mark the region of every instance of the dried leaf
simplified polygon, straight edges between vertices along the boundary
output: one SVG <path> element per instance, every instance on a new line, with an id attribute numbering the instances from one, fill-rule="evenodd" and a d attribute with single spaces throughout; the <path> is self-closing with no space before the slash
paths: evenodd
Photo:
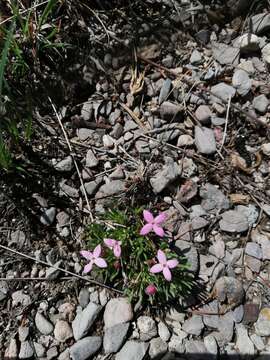
<path id="1" fill-rule="evenodd" d="M 235 194 L 230 194 L 229 197 L 232 203 L 235 204 L 240 204 L 245 205 L 249 204 L 250 200 L 250 196 L 248 195 L 243 194 L 239 194 L 233 193 Z"/>

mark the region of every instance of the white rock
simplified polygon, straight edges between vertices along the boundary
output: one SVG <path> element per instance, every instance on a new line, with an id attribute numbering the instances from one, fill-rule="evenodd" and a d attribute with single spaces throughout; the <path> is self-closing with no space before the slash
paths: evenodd
<path id="1" fill-rule="evenodd" d="M 19 355 L 19 359 L 28 359 L 32 357 L 34 353 L 32 346 L 30 345 L 29 341 L 23 341 L 21 344 Z"/>
<path id="2" fill-rule="evenodd" d="M 74 360 L 86 360 L 88 359 L 97 352 L 100 347 L 101 347 L 102 341 L 101 337 L 97 336 L 92 336 L 90 337 L 86 337 L 78 341 L 73 345 L 69 348 L 71 359 Z"/>
<path id="3" fill-rule="evenodd" d="M 127 341 L 120 351 L 120 352 L 116 354 L 115 360 L 143 360 L 146 354 L 149 345 L 148 343 L 133 341 L 132 339 L 131 341 Z"/>
<path id="4" fill-rule="evenodd" d="M 261 148 L 261 149 L 264 154 L 264 155 L 269 156 L 270 156 L 270 143 L 266 143 L 262 145 Z"/>
<path id="5" fill-rule="evenodd" d="M 214 336 L 210 335 L 206 335 L 208 336 L 204 337 L 204 344 L 208 352 L 209 353 L 215 355 L 219 354 L 218 353 L 218 347 L 217 342 Z"/>
<path id="6" fill-rule="evenodd" d="M 212 154 L 216 152 L 216 142 L 215 138 L 214 133 L 211 129 L 203 127 L 196 126 L 195 129 L 195 143 L 199 152 L 203 154 Z"/>
<path id="7" fill-rule="evenodd" d="M 249 338 L 247 330 L 244 325 L 240 324 L 239 323 L 236 327 L 236 335 L 237 337 L 236 346 L 241 354 L 251 355 L 254 355 L 255 351 L 253 342 Z"/>
<path id="8" fill-rule="evenodd" d="M 35 324 L 37 328 L 40 332 L 41 333 L 45 335 L 48 335 L 53 332 L 54 328 L 51 322 L 44 317 L 41 313 L 37 312 L 35 318 Z"/>
<path id="9" fill-rule="evenodd" d="M 266 113 L 269 105 L 269 101 L 265 95 L 263 94 L 254 98 L 252 104 L 255 110 L 257 110 L 259 113 L 264 114 Z"/>
<path id="10" fill-rule="evenodd" d="M 260 50 L 260 38 L 254 34 L 247 33 L 237 38 L 234 42 L 234 46 L 239 47 L 242 53 L 243 52 L 251 52 Z"/>
<path id="11" fill-rule="evenodd" d="M 104 320 L 105 328 L 106 328 L 122 323 L 127 322 L 132 320 L 133 316 L 132 306 L 131 305 L 127 298 L 114 298 L 116 299 L 112 299 L 107 303 L 104 314 Z"/>
<path id="12" fill-rule="evenodd" d="M 241 70 L 236 70 L 233 76 L 232 81 L 233 86 L 235 87 L 239 95 L 243 96 L 247 95 L 251 88 L 252 82 L 247 72 L 243 70 L 239 69 Z"/>
<path id="13" fill-rule="evenodd" d="M 194 140 L 191 135 L 183 134 L 185 135 L 180 135 L 178 139 L 177 146 L 181 147 L 193 145 L 194 141 Z"/>
<path id="14" fill-rule="evenodd" d="M 72 337 L 73 337 L 73 333 L 69 323 L 63 320 L 57 320 L 54 331 L 54 335 L 57 341 L 58 340 L 60 342 L 64 342 L 68 339 Z"/>
<path id="15" fill-rule="evenodd" d="M 10 359 L 17 359 L 18 351 L 17 344 L 15 339 L 11 339 L 8 347 L 5 352 L 5 358 Z"/>
<path id="16" fill-rule="evenodd" d="M 270 66 L 270 43 L 266 45 L 262 50 L 262 57 L 264 61 L 267 65 L 268 66 Z"/>
<path id="17" fill-rule="evenodd" d="M 167 326 L 163 322 L 159 322 L 158 325 L 158 333 L 161 339 L 166 342 L 167 341 L 169 340 L 170 336 L 170 331 L 169 331 Z"/>
<path id="18" fill-rule="evenodd" d="M 140 332 L 140 339 L 143 341 L 147 341 L 156 336 L 157 334 L 157 328 L 155 322 L 151 317 L 145 316 L 140 316 L 137 321 L 137 325 Z"/>
<path id="19" fill-rule="evenodd" d="M 99 162 L 99 161 L 96 157 L 92 150 L 91 149 L 89 150 L 88 151 L 86 155 L 86 166 L 90 168 L 93 168 L 97 166 Z"/>

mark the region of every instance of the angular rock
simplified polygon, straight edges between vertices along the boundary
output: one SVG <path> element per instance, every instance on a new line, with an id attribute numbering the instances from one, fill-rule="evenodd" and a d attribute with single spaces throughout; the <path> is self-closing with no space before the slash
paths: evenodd
<path id="1" fill-rule="evenodd" d="M 219 62 L 222 65 L 238 65 L 240 53 L 239 48 L 226 45 L 226 44 L 214 42 L 213 41 L 212 46 L 213 56 L 215 60 Z"/>
<path id="2" fill-rule="evenodd" d="M 86 158 L 86 167 L 93 168 L 97 166 L 99 162 L 99 161 L 96 157 L 92 150 L 91 149 L 87 151 Z"/>
<path id="3" fill-rule="evenodd" d="M 140 316 L 137 321 L 137 326 L 139 330 L 140 334 L 140 339 L 143 341 L 147 341 L 151 339 L 157 335 L 157 329 L 155 321 L 150 317 L 148 316 Z"/>
<path id="4" fill-rule="evenodd" d="M 176 253 L 178 248 L 178 253 L 180 250 L 180 254 L 185 257 L 186 257 L 188 264 L 189 265 L 188 270 L 193 273 L 197 273 L 197 272 L 199 268 L 199 259 L 197 249 L 188 242 L 186 241 L 181 240 L 177 240 L 175 244 L 176 251 Z"/>
<path id="5" fill-rule="evenodd" d="M 73 168 L 73 160 L 71 156 L 67 156 L 67 157 L 59 162 L 55 165 L 54 166 L 55 169 L 60 172 L 70 172 Z"/>
<path id="6" fill-rule="evenodd" d="M 223 104 L 223 101 L 228 102 L 228 101 L 230 97 L 232 98 L 235 96 L 236 92 L 236 91 L 233 86 L 228 85 L 225 83 L 222 82 L 216 85 L 211 88 L 211 94 L 210 98 L 213 104 L 214 102 Z"/>
<path id="7" fill-rule="evenodd" d="M 210 109 L 207 105 L 200 105 L 196 110 L 195 115 L 198 120 L 199 121 L 203 124 L 207 124 L 210 120 L 212 115 L 212 111 Z"/>
<path id="8" fill-rule="evenodd" d="M 183 330 L 187 333 L 193 335 L 198 336 L 201 334 L 204 327 L 204 324 L 200 315 L 193 315 L 192 317 L 185 321 L 182 327 Z"/>
<path id="9" fill-rule="evenodd" d="M 52 264 L 56 267 L 50 267 L 46 269 L 46 273 L 45 276 L 47 279 L 51 279 L 51 280 L 55 279 L 59 276 L 60 272 L 61 271 L 55 268 L 57 268 L 61 266 L 62 262 L 62 260 L 57 261 L 55 264 Z"/>
<path id="10" fill-rule="evenodd" d="M 89 196 L 94 195 L 103 181 L 104 180 L 100 177 L 96 178 L 98 179 L 88 182 L 84 183 L 84 186 L 86 191 Z M 82 185 L 80 188 L 81 192 L 83 192 Z"/>
<path id="11" fill-rule="evenodd" d="M 160 338 L 155 338 L 150 341 L 149 354 L 150 358 L 153 359 L 160 359 L 167 351 L 167 347 L 168 349 L 167 343 Z"/>
<path id="12" fill-rule="evenodd" d="M 202 63 L 203 61 L 203 59 L 201 54 L 196 48 L 192 53 L 190 59 L 190 63 L 193 65 L 198 65 Z"/>
<path id="13" fill-rule="evenodd" d="M 260 38 L 257 36 L 253 34 L 247 33 L 249 34 L 244 34 L 235 39 L 234 44 L 235 47 L 239 47 L 241 52 L 241 53 L 245 53 L 259 51 L 260 49 Z"/>
<path id="14" fill-rule="evenodd" d="M 242 321 L 244 314 L 244 307 L 242 304 L 238 306 L 233 310 L 233 318 L 235 322 L 236 323 L 240 323 Z"/>
<path id="15" fill-rule="evenodd" d="M 210 335 L 208 335 L 202 340 L 204 340 L 204 344 L 207 350 L 207 353 L 213 355 L 214 357 L 212 358 L 215 358 L 218 354 L 218 347 L 217 342 L 214 336 Z"/>
<path id="16" fill-rule="evenodd" d="M 203 127 L 196 126 L 195 129 L 195 144 L 199 152 L 203 154 L 212 154 L 216 152 L 216 142 L 214 133 L 211 129 Z"/>
<path id="17" fill-rule="evenodd" d="M 256 323 L 255 324 L 255 330 L 256 334 L 263 337 L 270 336 L 270 308 L 263 308 L 260 312 L 259 317 Z"/>
<path id="18" fill-rule="evenodd" d="M 5 358 L 8 359 L 17 359 L 18 353 L 18 349 L 16 339 L 12 338 L 14 339 L 11 339 L 7 348 L 5 352 Z"/>
<path id="19" fill-rule="evenodd" d="M 158 194 L 159 193 L 165 189 L 169 184 L 178 178 L 181 174 L 181 169 L 179 165 L 175 162 L 174 162 L 172 158 L 167 158 L 167 163 L 163 166 L 162 170 L 157 173 L 151 178 L 150 179 L 150 183 L 153 189 L 154 193 Z"/>
<path id="20" fill-rule="evenodd" d="M 37 312 L 35 318 L 35 324 L 37 328 L 40 332 L 41 333 L 45 335 L 48 335 L 52 333 L 54 329 L 54 327 L 51 322 L 46 319 L 41 313 Z"/>
<path id="21" fill-rule="evenodd" d="M 214 287 L 213 292 L 214 293 L 216 298 L 222 303 L 226 303 L 234 307 L 238 305 L 243 301 L 244 295 L 244 291 L 242 283 L 237 279 L 232 277 L 223 276 L 217 280 Z"/>
<path id="22" fill-rule="evenodd" d="M 168 331 L 168 327 L 164 324 L 166 323 L 160 322 L 158 324 L 158 334 L 161 339 L 165 342 L 167 342 L 169 339 L 171 335 L 169 329 Z"/>
<path id="23" fill-rule="evenodd" d="M 236 343 L 236 347 L 242 356 L 243 355 L 254 355 L 255 353 L 254 345 L 250 338 L 249 338 L 247 330 L 244 325 L 240 324 L 239 323 L 236 327 L 236 334 L 237 338 Z"/>
<path id="24" fill-rule="evenodd" d="M 195 140 L 191 137 L 193 136 L 187 135 L 180 135 L 178 139 L 177 146 L 182 147 L 186 146 L 190 146 L 193 145 L 194 141 Z"/>
<path id="25" fill-rule="evenodd" d="M 98 351 L 101 346 L 102 342 L 102 338 L 98 336 L 92 336 L 90 337 L 86 337 L 78 341 L 73 345 L 71 346 L 69 350 L 71 359 L 74 360 L 86 360 L 88 359 Z"/>
<path id="26" fill-rule="evenodd" d="M 235 209 L 239 212 L 245 216 L 246 216 L 248 223 L 250 227 L 254 225 L 256 222 L 258 218 L 259 214 L 259 212 L 255 205 L 251 204 L 247 205 L 249 206 L 239 205 L 237 205 Z"/>
<path id="27" fill-rule="evenodd" d="M 270 43 L 268 44 L 267 45 L 263 47 L 262 52 L 262 56 L 263 60 L 269 68 L 270 64 Z"/>
<path id="28" fill-rule="evenodd" d="M 36 342 L 34 342 L 33 345 L 34 345 L 35 353 L 38 358 L 40 358 L 44 357 L 46 352 L 44 347 L 43 345 Z"/>
<path id="29" fill-rule="evenodd" d="M 172 85 L 172 83 L 170 79 L 168 77 L 164 82 L 160 91 L 159 98 L 158 102 L 160 106 L 164 101 L 166 101 L 169 95 Z"/>
<path id="30" fill-rule="evenodd" d="M 254 33 L 259 35 L 268 32 L 270 29 L 270 13 L 261 13 L 251 17 L 251 26 L 252 30 Z"/>
<path id="31" fill-rule="evenodd" d="M 269 101 L 265 95 L 263 94 L 256 97 L 254 97 L 252 104 L 255 110 L 262 114 L 265 114 L 267 111 L 269 105 Z"/>
<path id="32" fill-rule="evenodd" d="M 220 229 L 223 231 L 231 233 L 241 233 L 247 231 L 249 227 L 249 223 L 248 222 L 247 217 L 238 211 L 234 210 L 228 210 L 222 214 L 222 218 L 219 222 Z"/>
<path id="33" fill-rule="evenodd" d="M 54 335 L 57 341 L 62 342 L 64 342 L 70 338 L 73 337 L 73 333 L 71 328 L 68 322 L 63 320 L 57 320 L 54 331 Z"/>
<path id="34" fill-rule="evenodd" d="M 101 186 L 96 194 L 95 198 L 98 199 L 100 198 L 112 196 L 120 193 L 124 191 L 125 191 L 125 182 L 121 180 L 113 180 Z"/>
<path id="35" fill-rule="evenodd" d="M 183 343 L 183 338 L 179 336 L 175 335 L 173 335 L 170 340 L 168 347 L 170 351 L 179 354 L 183 354 L 185 351 L 185 347 Z"/>
<path id="36" fill-rule="evenodd" d="M 116 354 L 115 360 L 143 360 L 145 356 L 149 346 L 149 343 L 139 342 L 138 342 L 131 340 L 132 341 L 127 341 L 119 353 Z"/>
<path id="37" fill-rule="evenodd" d="M 131 305 L 127 298 L 114 298 L 116 299 L 112 299 L 107 303 L 104 314 L 104 320 L 105 328 L 108 328 L 118 324 L 124 323 L 132 320 L 133 316 L 132 306 Z"/>
<path id="38" fill-rule="evenodd" d="M 48 226 L 52 225 L 55 219 L 56 213 L 56 209 L 55 207 L 51 207 L 43 212 L 40 217 L 40 222 L 44 225 Z"/>
<path id="39" fill-rule="evenodd" d="M 202 208 L 208 211 L 216 209 L 217 210 L 225 210 L 229 208 L 230 202 L 229 204 L 229 199 L 223 194 L 221 190 L 220 190 L 215 186 L 209 183 L 206 183 L 205 185 L 201 187 L 200 191 L 200 195 L 203 199 L 202 203 L 201 204 Z"/>
<path id="40" fill-rule="evenodd" d="M 29 341 L 23 341 L 21 344 L 19 355 L 19 359 L 27 359 L 32 358 L 33 354 L 34 356 L 34 351 Z"/>
<path id="41" fill-rule="evenodd" d="M 105 353 L 114 353 L 118 351 L 126 338 L 129 327 L 129 322 L 127 323 L 123 323 L 115 325 L 106 329 L 105 330 L 103 341 L 103 345 Z"/>
<path id="42" fill-rule="evenodd" d="M 171 120 L 172 118 L 176 118 L 177 115 L 182 111 L 182 107 L 173 103 L 168 101 L 164 101 L 161 105 L 159 110 L 161 118 L 167 120 Z"/>
<path id="43" fill-rule="evenodd" d="M 191 355 L 191 359 L 196 359 L 198 360 L 202 358 L 203 354 L 206 354 L 207 350 L 205 346 L 204 342 L 203 342 L 199 340 L 188 340 L 185 345 L 186 353 Z"/>
<path id="44" fill-rule="evenodd" d="M 261 260 L 263 255 L 262 250 L 259 244 L 253 242 L 249 242 L 246 244 L 245 253 L 248 255 L 260 260 L 260 258 Z"/>
<path id="45" fill-rule="evenodd" d="M 103 307 L 94 303 L 90 302 L 87 306 L 82 312 L 78 313 L 72 323 L 72 327 L 75 340 L 78 340 L 85 336 L 88 332 L 100 312 L 102 308 Z"/>
<path id="46" fill-rule="evenodd" d="M 232 79 L 232 83 L 233 85 L 236 89 L 238 94 L 242 96 L 244 96 L 248 94 L 251 88 L 252 82 L 247 72 L 243 70 L 240 69 L 235 71 Z"/>

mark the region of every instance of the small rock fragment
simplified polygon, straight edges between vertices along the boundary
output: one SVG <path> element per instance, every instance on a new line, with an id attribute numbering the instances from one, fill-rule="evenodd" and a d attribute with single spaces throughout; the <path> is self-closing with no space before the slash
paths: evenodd
<path id="1" fill-rule="evenodd" d="M 78 340 L 85 336 L 93 324 L 96 318 L 100 312 L 102 308 L 101 306 L 94 303 L 90 302 L 87 306 L 82 312 L 78 313 L 72 323 L 72 327 L 75 340 Z"/>
<path id="2" fill-rule="evenodd" d="M 222 100 L 226 102 L 230 99 L 228 98 L 233 98 L 235 95 L 236 91 L 233 87 L 222 82 L 216 85 L 211 88 L 211 95 L 210 97 L 213 104 L 214 102 L 222 104 L 223 103 Z"/>
<path id="3" fill-rule="evenodd" d="M 72 170 L 73 166 L 73 160 L 71 156 L 67 156 L 66 158 L 57 163 L 54 167 L 57 171 L 62 172 L 70 172 Z"/>
<path id="4" fill-rule="evenodd" d="M 259 35 L 268 32 L 270 29 L 270 14 L 268 13 L 261 13 L 251 17 L 251 26 L 254 33 Z"/>
<path id="5" fill-rule="evenodd" d="M 107 303 L 104 314 L 104 320 L 105 328 L 108 328 L 118 324 L 127 322 L 132 320 L 133 316 L 133 313 L 131 305 L 127 298 L 116 298 L 112 299 Z"/>
<path id="6" fill-rule="evenodd" d="M 260 312 L 259 317 L 256 323 L 255 324 L 255 330 L 256 334 L 263 337 L 270 336 L 270 308 L 263 308 Z"/>
<path id="7" fill-rule="evenodd" d="M 254 97 L 252 104 L 255 110 L 262 114 L 265 114 L 267 111 L 269 105 L 269 101 L 265 95 L 263 94 L 256 97 Z"/>
<path id="8" fill-rule="evenodd" d="M 86 158 L 86 166 L 90 168 L 93 168 L 97 166 L 99 162 L 99 161 L 96 157 L 92 150 L 91 149 L 87 151 Z"/>
<path id="9" fill-rule="evenodd" d="M 147 341 L 151 339 L 157 335 L 157 328 L 155 322 L 151 317 L 147 316 L 140 316 L 137 321 L 137 325 L 140 333 L 140 339 L 143 341 Z"/>
<path id="10" fill-rule="evenodd" d="M 40 217 L 40 222 L 44 225 L 48 226 L 52 225 L 55 219 L 56 213 L 56 208 L 54 207 L 52 207 L 44 211 Z"/>
<path id="11" fill-rule="evenodd" d="M 179 165 L 175 162 L 174 162 L 172 158 L 167 158 L 167 163 L 163 166 L 162 170 L 157 173 L 151 178 L 150 179 L 150 183 L 152 187 L 154 192 L 157 194 L 164 190 L 170 183 L 177 179 L 177 177 L 181 175 L 181 169 Z"/>
<path id="12" fill-rule="evenodd" d="M 244 96 L 248 94 L 251 88 L 252 82 L 247 72 L 243 70 L 240 69 L 235 71 L 232 79 L 232 83 L 233 85 L 236 89 L 239 95 Z"/>
<path id="13" fill-rule="evenodd" d="M 71 359 L 74 360 L 86 360 L 88 359 L 98 351 L 101 346 L 102 342 L 102 341 L 101 337 L 97 336 L 92 336 L 90 337 L 86 337 L 78 341 L 73 345 L 69 348 Z"/>
<path id="14" fill-rule="evenodd" d="M 216 152 L 216 142 L 214 133 L 211 129 L 203 127 L 196 126 L 195 129 L 195 144 L 199 152 L 203 154 L 212 154 Z"/>
<path id="15" fill-rule="evenodd" d="M 54 327 L 51 322 L 44 317 L 40 312 L 37 312 L 35 318 L 35 324 L 37 328 L 40 332 L 41 333 L 45 335 L 48 335 L 52 333 L 54 329 Z"/>
<path id="16" fill-rule="evenodd" d="M 57 341 L 58 340 L 60 342 L 64 342 L 70 338 L 73 337 L 73 333 L 71 328 L 67 321 L 61 320 L 57 320 L 54 331 L 54 335 Z"/>
<path id="17" fill-rule="evenodd" d="M 223 231 L 231 233 L 237 232 L 235 233 L 241 233 L 247 231 L 249 227 L 247 217 L 238 211 L 234 210 L 228 210 L 222 214 L 222 218 L 219 223 L 220 229 Z"/>
<path id="18" fill-rule="evenodd" d="M 121 323 L 105 329 L 105 331 L 103 341 L 103 345 L 105 353 L 114 353 L 118 351 L 126 338 L 129 327 L 129 323 Z"/>
<path id="19" fill-rule="evenodd" d="M 238 324 L 236 327 L 236 337 L 237 335 L 236 347 L 239 351 L 241 355 L 254 355 L 255 351 L 253 342 L 250 339 L 248 335 L 247 329 L 242 324 Z"/>
<path id="20" fill-rule="evenodd" d="M 27 359 L 31 358 L 34 354 L 34 351 L 29 341 L 23 341 L 21 344 L 19 355 L 19 359 Z"/>
<path id="21" fill-rule="evenodd" d="M 192 335 L 199 336 L 201 333 L 204 327 L 203 320 L 202 322 L 202 317 L 199 315 L 193 315 L 192 317 L 185 321 L 182 327 L 183 330 L 187 333 Z"/>
<path id="22" fill-rule="evenodd" d="M 149 346 L 149 343 L 141 342 L 130 340 L 125 343 L 121 350 L 121 351 L 116 354 L 115 360 L 143 360 L 145 356 Z"/>
<path id="23" fill-rule="evenodd" d="M 158 359 L 167 352 L 167 343 L 160 338 L 155 338 L 150 341 L 149 354 L 150 358 L 153 359 Z"/>

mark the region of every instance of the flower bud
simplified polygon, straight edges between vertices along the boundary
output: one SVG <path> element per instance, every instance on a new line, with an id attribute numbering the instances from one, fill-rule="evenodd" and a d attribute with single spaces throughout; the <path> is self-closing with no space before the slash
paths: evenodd
<path id="1" fill-rule="evenodd" d="M 145 293 L 150 296 L 155 294 L 157 291 L 157 289 L 155 285 L 151 284 L 150 285 L 149 284 L 145 290 Z"/>
<path id="2" fill-rule="evenodd" d="M 116 270 L 119 270 L 121 268 L 121 264 L 120 261 L 115 261 L 113 265 Z"/>

